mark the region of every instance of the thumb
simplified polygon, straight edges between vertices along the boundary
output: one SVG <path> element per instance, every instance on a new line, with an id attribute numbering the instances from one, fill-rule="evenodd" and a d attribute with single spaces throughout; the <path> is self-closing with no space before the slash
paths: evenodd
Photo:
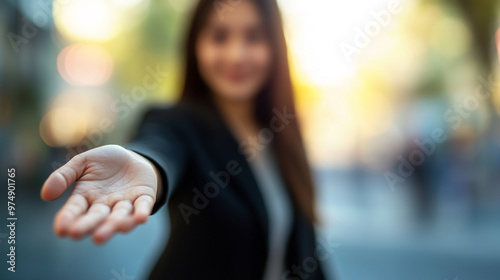
<path id="1" fill-rule="evenodd" d="M 86 157 L 81 154 L 75 156 L 68 162 L 64 165 L 52 173 L 47 179 L 42 186 L 40 194 L 42 199 L 46 201 L 50 201 L 56 199 L 62 195 L 70 186 L 82 176 L 84 171 L 87 164 Z"/>

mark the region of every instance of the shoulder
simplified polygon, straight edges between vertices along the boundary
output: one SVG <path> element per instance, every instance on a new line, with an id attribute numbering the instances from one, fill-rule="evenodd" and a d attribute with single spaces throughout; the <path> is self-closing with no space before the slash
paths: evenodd
<path id="1" fill-rule="evenodd" d="M 143 120 L 165 122 L 175 120 L 179 120 L 183 117 L 185 117 L 187 112 L 185 108 L 178 103 L 176 104 L 172 104 L 154 105 L 148 108 L 143 114 Z"/>
<path id="2" fill-rule="evenodd" d="M 151 106 L 144 111 L 139 119 L 139 124 L 143 126 L 146 125 L 153 125 L 157 127 L 167 127 L 172 128 L 177 130 L 182 129 L 193 126 L 194 119 L 192 111 L 183 104 L 177 103 L 172 104 L 158 104 Z"/>
<path id="3" fill-rule="evenodd" d="M 168 104 L 154 105 L 146 110 L 143 116 L 143 122 L 155 122 L 173 126 L 190 126 L 202 129 L 211 129 L 220 127 L 221 123 L 217 113 L 211 108 L 209 104 L 205 104 L 201 102 L 191 102 L 185 101 L 183 102 L 179 102 L 172 104 Z"/>

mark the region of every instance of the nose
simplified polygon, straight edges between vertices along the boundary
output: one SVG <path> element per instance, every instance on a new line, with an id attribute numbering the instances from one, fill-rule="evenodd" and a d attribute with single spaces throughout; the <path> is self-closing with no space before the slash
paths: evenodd
<path id="1" fill-rule="evenodd" d="M 227 53 L 227 57 L 230 63 L 239 63 L 243 61 L 245 57 L 246 53 L 246 47 L 243 41 L 244 40 L 232 40 L 232 41 L 228 46 Z"/>

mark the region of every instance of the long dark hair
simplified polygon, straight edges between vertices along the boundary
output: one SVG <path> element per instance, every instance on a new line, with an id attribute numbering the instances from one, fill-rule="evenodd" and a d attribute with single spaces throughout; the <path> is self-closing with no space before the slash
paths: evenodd
<path id="1" fill-rule="evenodd" d="M 262 14 L 266 28 L 269 33 L 273 55 L 273 66 L 268 82 L 257 96 L 256 117 L 261 125 L 268 126 L 273 116 L 273 110 L 286 111 L 286 113 L 295 115 L 295 108 L 293 96 L 293 90 L 289 70 L 286 41 L 284 35 L 281 17 L 276 0 L 252 0 Z M 281 124 L 285 129 L 275 134 L 272 143 L 276 155 L 279 168 L 285 180 L 286 185 L 295 203 L 311 222 L 317 222 L 314 207 L 314 193 L 313 182 L 310 167 L 308 163 L 298 123 L 295 118 L 291 118 Z M 215 6 L 219 0 L 200 0 L 195 10 L 189 30 L 185 48 L 186 52 L 186 65 L 184 86 L 180 101 L 208 99 L 209 89 L 200 74 L 197 63 L 195 48 L 198 35 L 210 12 L 215 12 Z"/>

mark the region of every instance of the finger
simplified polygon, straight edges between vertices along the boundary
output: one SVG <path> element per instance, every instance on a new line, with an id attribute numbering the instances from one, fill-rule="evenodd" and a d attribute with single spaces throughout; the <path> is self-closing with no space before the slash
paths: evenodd
<path id="1" fill-rule="evenodd" d="M 154 202 L 152 197 L 148 195 L 142 195 L 135 200 L 134 205 L 134 212 L 133 216 L 136 222 L 139 223 L 145 223 L 148 219 L 152 211 L 153 205 L 154 207 Z"/>
<path id="2" fill-rule="evenodd" d="M 116 232 L 127 232 L 133 229 L 137 224 L 131 215 L 133 208 L 131 201 L 119 201 L 113 208 L 112 212 L 104 222 L 94 231 L 93 238 L 96 243 L 101 244 L 105 242 L 111 238 Z"/>
<path id="3" fill-rule="evenodd" d="M 86 162 L 85 157 L 80 154 L 75 156 L 68 162 L 64 165 L 52 173 L 43 184 L 40 194 L 42 199 L 46 201 L 50 201 L 55 199 L 62 195 L 72 184 L 82 176 L 86 166 Z"/>
<path id="4" fill-rule="evenodd" d="M 86 235 L 99 225 L 103 221 L 109 216 L 110 210 L 110 206 L 100 203 L 96 203 L 91 206 L 86 214 L 80 217 L 70 226 L 69 233 L 71 237 L 77 239 L 81 238 Z"/>
<path id="5" fill-rule="evenodd" d="M 68 199 L 64 206 L 60 209 L 56 216 L 54 220 L 54 230 L 57 235 L 61 237 L 67 235 L 70 225 L 80 216 L 84 214 L 87 210 L 89 206 L 86 198 L 80 194 L 72 194 Z"/>

